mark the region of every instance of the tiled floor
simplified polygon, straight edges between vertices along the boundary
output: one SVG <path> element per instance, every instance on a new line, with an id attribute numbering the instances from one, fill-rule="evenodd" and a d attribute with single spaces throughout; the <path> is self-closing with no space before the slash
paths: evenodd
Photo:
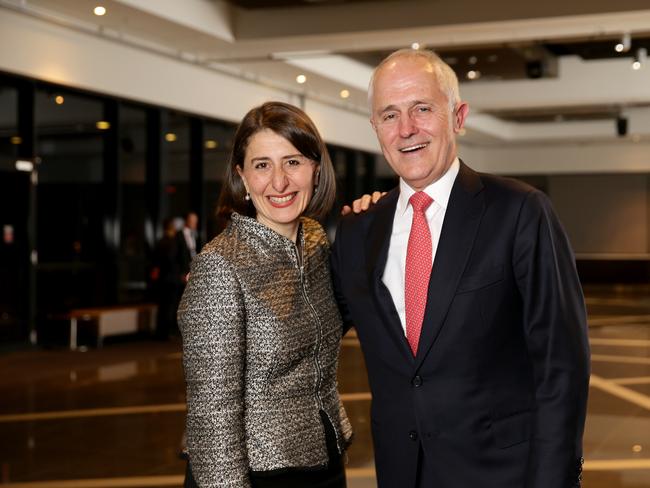
<path id="1" fill-rule="evenodd" d="M 163 344 L 144 341 L 108 343 L 103 349 L 77 353 L 61 349 L 7 353 L 0 357 L 0 486 L 11 488 L 36 488 L 149 487 L 180 486 L 185 465 L 177 456 L 184 420 L 184 389 L 178 340 Z M 650 487 L 650 289 L 646 287 L 587 287 L 586 292 L 589 312 L 593 371 L 585 443 L 585 488 L 633 488 Z M 341 358 L 340 384 L 345 404 L 356 431 L 355 441 L 349 452 L 348 476 L 350 488 L 375 487 L 368 414 L 370 401 L 362 356 L 355 337 L 344 339 Z"/>

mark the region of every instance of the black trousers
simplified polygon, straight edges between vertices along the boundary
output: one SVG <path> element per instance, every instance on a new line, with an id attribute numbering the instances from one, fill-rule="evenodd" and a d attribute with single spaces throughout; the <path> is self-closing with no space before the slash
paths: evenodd
<path id="1" fill-rule="evenodd" d="M 337 449 L 336 435 L 334 429 L 325 413 L 321 411 L 321 417 L 325 431 L 329 462 L 327 468 L 310 470 L 295 468 L 280 472 L 250 472 L 250 478 L 253 488 L 346 488 L 346 481 L 343 460 Z M 189 462 L 188 462 L 185 479 L 184 488 L 198 488 L 192 475 Z"/>

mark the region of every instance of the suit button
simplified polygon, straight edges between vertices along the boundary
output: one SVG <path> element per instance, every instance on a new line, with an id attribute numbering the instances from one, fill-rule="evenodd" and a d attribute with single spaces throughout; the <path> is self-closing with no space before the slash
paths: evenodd
<path id="1" fill-rule="evenodd" d="M 411 431 L 410 430 L 409 435 L 410 440 L 415 441 L 418 439 L 418 435 L 417 432 L 413 431 Z"/>
<path id="2" fill-rule="evenodd" d="M 417 375 L 412 379 L 412 385 L 417 388 L 421 386 L 423 382 L 421 376 Z"/>

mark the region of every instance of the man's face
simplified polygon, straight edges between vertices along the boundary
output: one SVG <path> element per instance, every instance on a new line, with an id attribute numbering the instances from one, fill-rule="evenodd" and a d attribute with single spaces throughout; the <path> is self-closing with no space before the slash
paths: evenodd
<path id="1" fill-rule="evenodd" d="M 425 58 L 397 58 L 383 67 L 376 73 L 373 88 L 371 122 L 375 130 L 384 155 L 392 168 L 410 186 L 417 191 L 437 180 L 446 172 L 456 156 L 455 136 L 463 126 L 468 110 L 467 104 L 459 102 L 453 111 L 446 94 L 441 90 L 431 65 Z"/>
<path id="2" fill-rule="evenodd" d="M 192 230 L 196 230 L 198 226 L 198 217 L 195 213 L 190 213 L 187 217 L 186 221 L 186 225 L 188 228 Z"/>

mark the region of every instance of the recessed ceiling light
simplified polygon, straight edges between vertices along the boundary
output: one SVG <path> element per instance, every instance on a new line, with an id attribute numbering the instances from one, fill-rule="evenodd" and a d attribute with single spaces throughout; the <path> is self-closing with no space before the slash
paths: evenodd
<path id="1" fill-rule="evenodd" d="M 93 11 L 93 13 L 97 16 L 104 16 L 106 13 L 106 8 L 102 6 L 96 6 Z"/>
<path id="2" fill-rule="evenodd" d="M 110 123 L 107 121 L 102 121 L 104 120 L 96 122 L 96 128 L 100 130 L 108 130 L 110 127 Z"/>
<path id="3" fill-rule="evenodd" d="M 475 56 L 470 56 L 468 60 L 469 64 L 472 65 L 476 64 L 478 60 L 479 59 Z"/>
<path id="4" fill-rule="evenodd" d="M 624 33 L 619 43 L 615 46 L 615 50 L 618 52 L 628 52 L 631 48 L 631 37 L 630 33 Z"/>
<path id="5" fill-rule="evenodd" d="M 420 44 L 417 42 L 415 42 L 411 44 L 411 48 L 415 50 L 418 50 L 420 48 Z"/>
<path id="6" fill-rule="evenodd" d="M 304 74 L 301 74 L 296 77 L 296 82 L 300 84 L 304 84 L 306 82 L 307 78 Z"/>
<path id="7" fill-rule="evenodd" d="M 165 140 L 168 142 L 175 142 L 177 139 L 177 135 L 174 133 L 169 132 L 171 133 L 165 133 Z"/>
<path id="8" fill-rule="evenodd" d="M 22 142 L 22 138 L 19 136 L 12 136 L 10 139 L 10 143 L 13 145 L 20 145 Z"/>
<path id="9" fill-rule="evenodd" d="M 642 451 L 642 446 L 638 444 L 637 444 L 632 447 L 633 452 L 638 453 Z"/>
<path id="10" fill-rule="evenodd" d="M 635 70 L 640 70 L 642 66 L 640 61 L 634 61 L 632 64 L 632 69 Z"/>
<path id="11" fill-rule="evenodd" d="M 205 141 L 205 148 L 208 149 L 214 149 L 218 147 L 218 141 L 209 139 Z"/>
<path id="12" fill-rule="evenodd" d="M 477 70 L 471 70 L 467 72 L 467 75 L 466 75 L 469 80 L 475 80 L 481 77 L 481 72 Z"/>
<path id="13" fill-rule="evenodd" d="M 349 90 L 345 89 L 344 89 L 340 91 L 340 97 L 344 99 L 345 99 L 349 98 L 350 94 Z"/>
<path id="14" fill-rule="evenodd" d="M 18 160 L 15 162 L 15 166 L 16 170 L 21 171 L 31 172 L 32 171 L 34 167 L 34 163 L 32 161 L 22 160 Z"/>
<path id="15" fill-rule="evenodd" d="M 63 104 L 65 100 L 63 96 L 59 95 L 58 94 L 55 98 L 55 102 L 57 105 L 61 105 Z"/>

